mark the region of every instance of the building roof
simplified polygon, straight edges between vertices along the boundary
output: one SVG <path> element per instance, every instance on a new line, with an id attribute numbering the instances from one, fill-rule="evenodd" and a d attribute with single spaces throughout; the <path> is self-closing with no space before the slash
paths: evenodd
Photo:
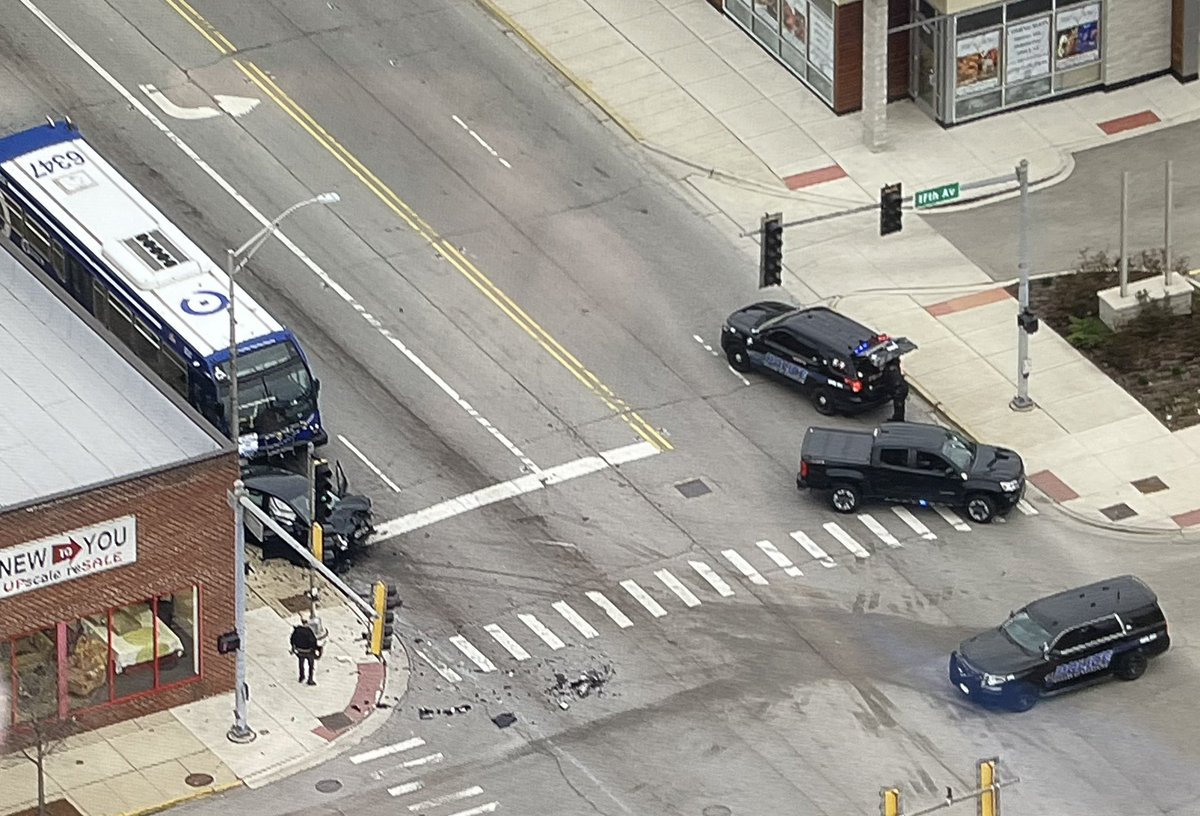
<path id="1" fill-rule="evenodd" d="M 124 477 L 219 450 L 223 443 L 135 368 L 4 248 L 0 248 L 0 391 L 0 509 Z"/>

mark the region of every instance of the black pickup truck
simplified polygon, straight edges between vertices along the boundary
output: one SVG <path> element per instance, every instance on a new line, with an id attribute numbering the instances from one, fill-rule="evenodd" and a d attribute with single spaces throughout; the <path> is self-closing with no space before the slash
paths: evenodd
<path id="1" fill-rule="evenodd" d="M 829 491 L 830 504 L 841 513 L 855 512 L 865 498 L 923 505 L 938 504 L 964 508 L 968 517 L 978 523 L 989 523 L 996 515 L 1006 515 L 1021 499 L 1025 486 L 1024 465 L 1019 455 L 1008 449 L 975 443 L 950 430 L 936 425 L 899 422 L 885 424 L 870 432 L 811 427 L 806 432 L 801 449 L 797 487 Z"/>

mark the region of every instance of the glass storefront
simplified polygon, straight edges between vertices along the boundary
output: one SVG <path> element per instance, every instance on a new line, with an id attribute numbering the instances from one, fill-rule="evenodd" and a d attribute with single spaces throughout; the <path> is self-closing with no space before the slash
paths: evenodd
<path id="1" fill-rule="evenodd" d="M 834 55 L 833 0 L 725 0 L 725 12 L 829 105 L 833 106 Z"/>

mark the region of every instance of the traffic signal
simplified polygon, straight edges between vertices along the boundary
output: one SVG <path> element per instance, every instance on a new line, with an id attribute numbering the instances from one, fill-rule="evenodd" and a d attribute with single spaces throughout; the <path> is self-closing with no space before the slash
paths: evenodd
<path id="1" fill-rule="evenodd" d="M 901 797 L 900 788 L 881 788 L 881 797 L 880 812 L 881 816 L 901 816 Z"/>
<path id="2" fill-rule="evenodd" d="M 880 197 L 880 233 L 882 237 L 902 230 L 902 187 L 901 182 L 882 186 Z"/>
<path id="3" fill-rule="evenodd" d="M 316 505 L 314 515 L 314 520 L 322 523 L 328 520 L 332 507 L 332 499 L 334 494 L 333 483 L 333 471 L 328 461 L 324 459 L 318 459 L 313 461 L 314 497 Z"/>
<path id="4" fill-rule="evenodd" d="M 781 284 L 782 278 L 783 252 L 783 218 L 782 213 L 764 214 L 761 221 L 760 238 L 761 242 L 760 253 L 760 288 Z"/>
<path id="5" fill-rule="evenodd" d="M 978 761 L 979 794 L 978 811 L 978 816 L 1000 816 L 1000 791 L 997 785 L 998 781 L 998 758 Z"/>
<path id="6" fill-rule="evenodd" d="M 1018 324 L 1019 328 L 1029 334 L 1036 333 L 1039 327 L 1039 322 L 1034 312 L 1027 308 L 1018 312 Z"/>
<path id="7" fill-rule="evenodd" d="M 393 603 L 398 606 L 398 601 L 392 601 L 393 596 L 398 599 L 398 595 L 384 581 L 377 581 L 373 587 L 373 597 L 374 617 L 372 621 L 370 644 L 370 651 L 372 655 L 379 656 L 383 654 L 385 647 L 390 647 L 393 634 Z"/>

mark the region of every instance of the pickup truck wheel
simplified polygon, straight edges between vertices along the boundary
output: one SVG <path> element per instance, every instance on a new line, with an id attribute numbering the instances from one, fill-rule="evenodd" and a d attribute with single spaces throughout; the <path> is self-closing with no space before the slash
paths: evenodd
<path id="1" fill-rule="evenodd" d="M 743 373 L 748 372 L 753 368 L 744 347 L 736 347 L 728 350 L 726 354 L 729 365 L 736 371 Z"/>
<path id="2" fill-rule="evenodd" d="M 861 496 L 858 487 L 848 483 L 837 483 L 833 487 L 830 494 L 830 504 L 836 511 L 846 514 L 852 513 L 859 505 Z"/>
<path id="3" fill-rule="evenodd" d="M 812 403 L 819 414 L 826 416 L 834 415 L 835 411 L 832 391 L 829 387 L 822 386 L 815 391 L 812 396 Z"/>
<path id="4" fill-rule="evenodd" d="M 984 524 L 991 522 L 995 514 L 995 503 L 990 497 L 984 494 L 973 494 L 967 498 L 966 507 L 967 514 L 971 520 L 977 523 Z"/>
<path id="5" fill-rule="evenodd" d="M 1115 673 L 1118 678 L 1125 681 L 1132 681 L 1141 677 L 1145 672 L 1148 665 L 1148 658 L 1140 652 L 1135 651 L 1128 653 L 1120 658 L 1115 668 Z"/>

